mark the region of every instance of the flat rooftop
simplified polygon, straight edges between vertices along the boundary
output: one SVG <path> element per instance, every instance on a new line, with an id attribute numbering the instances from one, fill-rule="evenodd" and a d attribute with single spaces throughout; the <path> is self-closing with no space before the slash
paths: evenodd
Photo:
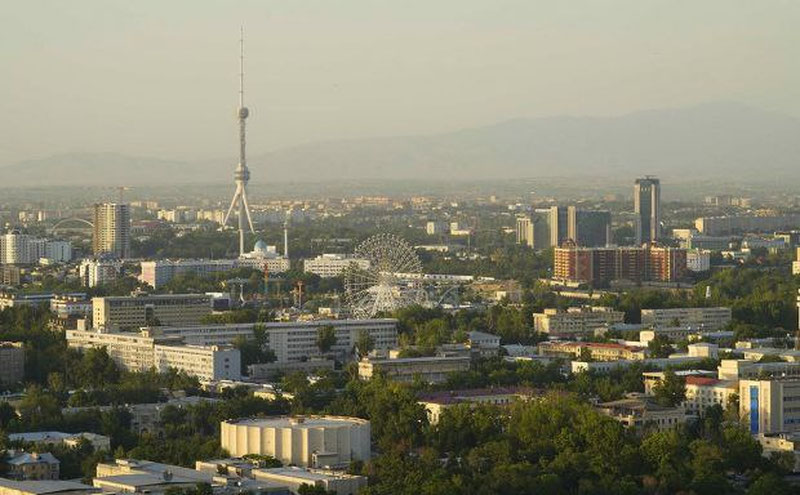
<path id="1" fill-rule="evenodd" d="M 353 417 L 337 416 L 279 416 L 277 417 L 255 418 L 246 418 L 242 419 L 225 421 L 224 423 L 240 426 L 249 426 L 265 428 L 295 428 L 300 429 L 326 427 L 338 427 L 344 424 L 357 425 L 369 424 L 368 420 Z"/>

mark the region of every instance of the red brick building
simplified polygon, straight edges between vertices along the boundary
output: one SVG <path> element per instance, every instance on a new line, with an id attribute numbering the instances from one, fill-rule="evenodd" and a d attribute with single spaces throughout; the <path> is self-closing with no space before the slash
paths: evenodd
<path id="1" fill-rule="evenodd" d="M 555 248 L 553 279 L 590 283 L 607 282 L 613 280 L 646 281 L 672 282 L 682 279 L 686 274 L 686 251 L 682 249 L 650 246 L 644 247 L 629 247 L 587 248 L 572 246 Z"/>

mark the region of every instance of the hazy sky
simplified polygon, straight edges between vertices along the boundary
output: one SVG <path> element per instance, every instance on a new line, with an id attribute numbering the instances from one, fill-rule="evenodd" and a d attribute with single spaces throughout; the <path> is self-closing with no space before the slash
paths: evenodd
<path id="1" fill-rule="evenodd" d="M 713 100 L 734 100 L 800 117 L 800 0 L 283 0 L 279 1 L 141 0 L 7 1 L 0 15 L 0 164 L 70 151 L 104 151 L 182 159 L 235 156 L 239 25 L 244 24 L 246 35 L 246 99 L 251 110 L 249 141 L 252 154 L 308 141 L 369 136 L 428 133 L 493 123 L 511 118 L 557 115 L 612 115 L 648 108 L 686 105 Z"/>

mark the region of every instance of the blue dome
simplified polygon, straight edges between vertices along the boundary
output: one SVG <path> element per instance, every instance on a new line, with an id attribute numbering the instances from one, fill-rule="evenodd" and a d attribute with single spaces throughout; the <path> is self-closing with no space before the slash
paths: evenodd
<path id="1" fill-rule="evenodd" d="M 267 245 L 263 240 L 259 239 L 255 244 L 254 247 L 253 252 L 258 253 L 267 253 L 267 249 L 268 251 Z"/>

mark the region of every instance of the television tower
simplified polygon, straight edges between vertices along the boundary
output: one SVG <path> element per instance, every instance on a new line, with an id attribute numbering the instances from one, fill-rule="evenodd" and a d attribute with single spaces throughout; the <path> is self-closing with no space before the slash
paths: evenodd
<path id="1" fill-rule="evenodd" d="M 249 181 L 250 173 L 246 163 L 246 120 L 250 111 L 244 106 L 243 37 L 243 27 L 240 36 L 240 62 L 239 85 L 239 105 L 237 114 L 239 125 L 239 162 L 234 174 L 236 189 L 231 203 L 223 222 L 222 226 L 225 227 L 235 207 L 238 207 L 239 255 L 243 255 L 245 251 L 244 243 L 245 221 L 246 217 L 250 232 L 255 233 L 246 194 L 246 186 Z"/>
<path id="2" fill-rule="evenodd" d="M 285 216 L 283 227 L 284 241 L 284 257 L 288 259 L 289 257 L 288 231 L 290 220 L 291 214 L 291 210 L 287 210 Z"/>

